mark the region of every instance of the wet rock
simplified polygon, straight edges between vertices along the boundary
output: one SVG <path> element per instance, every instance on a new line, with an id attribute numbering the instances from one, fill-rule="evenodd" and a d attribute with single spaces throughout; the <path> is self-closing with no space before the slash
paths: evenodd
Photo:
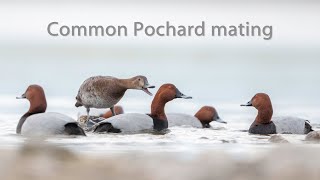
<path id="1" fill-rule="evenodd" d="M 272 143 L 289 143 L 289 141 L 284 138 L 280 135 L 272 135 L 269 139 L 268 141 Z"/>
<path id="2" fill-rule="evenodd" d="M 320 142 L 320 131 L 311 131 L 313 132 L 308 133 L 305 138 L 306 141 L 319 142 Z"/>

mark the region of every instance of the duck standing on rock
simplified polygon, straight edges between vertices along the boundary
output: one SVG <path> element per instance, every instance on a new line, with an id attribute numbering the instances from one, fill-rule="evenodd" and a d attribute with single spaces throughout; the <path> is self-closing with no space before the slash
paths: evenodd
<path id="1" fill-rule="evenodd" d="M 87 115 L 88 119 L 90 118 L 89 113 L 91 108 L 96 108 L 101 109 L 110 108 L 113 115 L 117 115 L 114 110 L 114 106 L 121 100 L 125 93 L 129 89 L 134 89 L 141 90 L 145 92 L 152 97 L 152 93 L 148 92 L 148 88 L 154 88 L 155 86 L 150 86 L 146 77 L 141 75 L 127 79 L 119 79 L 114 77 L 108 76 L 97 76 L 91 77 L 83 82 L 80 88 L 76 97 L 77 102 L 76 102 L 75 106 L 78 107 L 84 106 L 87 111 Z"/>

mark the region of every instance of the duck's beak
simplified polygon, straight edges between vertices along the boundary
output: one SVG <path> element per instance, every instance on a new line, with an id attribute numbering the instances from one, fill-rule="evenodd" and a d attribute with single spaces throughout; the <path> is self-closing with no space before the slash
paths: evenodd
<path id="1" fill-rule="evenodd" d="M 23 94 L 19 97 L 16 97 L 16 99 L 26 99 L 26 94 L 25 93 Z"/>
<path id="2" fill-rule="evenodd" d="M 227 122 L 222 120 L 219 116 L 215 121 L 221 123 L 227 124 Z"/>
<path id="3" fill-rule="evenodd" d="M 246 104 L 242 104 L 239 106 L 252 106 L 252 101 L 247 102 Z"/>
<path id="4" fill-rule="evenodd" d="M 148 84 L 146 84 L 146 85 L 142 87 L 142 91 L 143 91 L 149 95 L 152 96 L 154 95 L 147 89 L 150 88 L 154 88 L 156 87 Z"/>
<path id="5" fill-rule="evenodd" d="M 192 99 L 192 97 L 191 96 L 187 96 L 182 93 L 177 89 L 176 90 L 176 98 L 190 99 Z"/>

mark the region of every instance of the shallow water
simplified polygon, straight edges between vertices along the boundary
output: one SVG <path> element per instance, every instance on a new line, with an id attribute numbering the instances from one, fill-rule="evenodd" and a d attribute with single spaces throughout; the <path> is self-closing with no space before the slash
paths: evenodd
<path id="1" fill-rule="evenodd" d="M 281 145 L 268 142 L 269 136 L 250 135 L 246 132 L 257 113 L 254 108 L 239 107 L 258 92 L 268 93 L 272 99 L 275 116 L 296 116 L 310 120 L 315 130 L 320 129 L 320 84 L 320 60 L 318 22 L 320 4 L 316 2 L 306 3 L 294 2 L 289 4 L 276 1 L 269 4 L 264 4 L 237 2 L 218 3 L 214 1 L 189 4 L 165 1 L 157 4 L 102 1 L 93 2 L 63 3 L 14 2 L 1 3 L 0 14 L 4 17 L 0 26 L 0 59 L 1 63 L 0 80 L 0 179 L 11 180 L 68 180 L 73 179 L 82 180 L 95 179 L 99 180 L 112 179 L 167 179 L 206 179 L 267 180 L 274 179 L 289 180 L 298 179 L 319 180 L 320 144 L 304 142 L 305 135 L 282 135 L 292 145 Z M 15 100 L 16 96 L 21 95 L 30 84 L 39 84 L 44 87 L 47 97 L 49 112 L 58 112 L 69 115 L 75 119 L 86 111 L 82 108 L 74 108 L 75 96 L 81 83 L 88 77 L 96 75 L 109 75 L 121 78 L 128 78 L 139 74 L 145 75 L 151 84 L 158 87 L 164 83 L 174 83 L 184 94 L 193 96 L 193 100 L 176 100 L 167 104 L 166 112 L 194 114 L 202 105 L 215 106 L 221 118 L 229 123 L 225 125 L 213 123 L 213 129 L 199 129 L 187 127 L 173 127 L 166 135 L 140 134 L 131 135 L 113 134 L 96 134 L 88 133 L 86 137 L 60 137 L 48 138 L 37 141 L 33 147 L 28 147 L 33 140 L 14 134 L 17 122 L 30 106 L 26 100 Z M 270 41 L 265 41 L 260 38 L 153 38 L 146 37 L 136 38 L 53 38 L 47 34 L 46 27 L 50 21 L 58 21 L 64 24 L 74 25 L 89 24 L 131 24 L 134 20 L 152 24 L 160 24 L 168 20 L 186 24 L 195 24 L 205 20 L 208 24 L 233 24 L 247 21 L 251 23 L 272 24 L 275 28 L 274 38 Z M 128 91 L 120 103 L 126 112 L 149 113 L 152 98 L 140 91 Z M 103 110 L 92 110 L 92 115 L 98 115 Z M 131 5 L 124 8 L 124 4 Z"/>
<path id="2" fill-rule="evenodd" d="M 201 106 L 207 105 L 214 106 L 223 120 L 227 121 L 228 125 L 214 124 L 215 129 L 171 128 L 171 132 L 163 136 L 146 134 L 130 135 L 102 135 L 88 134 L 88 137 L 66 138 L 50 138 L 45 141 L 76 151 L 89 154 L 100 153 L 145 152 L 174 152 L 191 154 L 216 149 L 237 154 L 268 149 L 275 147 L 268 142 L 268 136 L 250 135 L 242 130 L 248 129 L 256 114 L 256 109 L 238 106 L 250 100 L 256 92 L 267 92 L 272 99 L 275 116 L 295 116 L 308 119 L 316 128 L 320 123 L 319 102 L 320 82 L 320 70 L 319 33 L 316 32 L 319 3 L 295 3 L 288 5 L 274 2 L 269 5 L 273 10 L 272 14 L 263 6 L 253 3 L 232 3 L 235 8 L 230 8 L 229 4 L 209 2 L 197 3 L 198 8 L 194 8 L 194 4 L 152 5 L 147 3 L 137 4 L 124 9 L 122 3 L 108 3 L 103 5 L 99 3 L 81 3 L 76 6 L 72 4 L 21 4 L 18 9 L 16 3 L 7 3 L 0 7 L 4 17 L 9 16 L 17 20 L 8 18 L 0 25 L 4 32 L 0 34 L 0 47 L 1 62 L 0 81 L 2 85 L 0 89 L 0 148 L 15 149 L 27 140 L 15 134 L 16 125 L 21 116 L 25 113 L 29 105 L 27 101 L 15 99 L 15 96 L 21 95 L 30 84 L 39 84 L 43 86 L 47 96 L 49 112 L 59 112 L 77 119 L 78 115 L 85 113 L 84 108 L 74 108 L 75 98 L 80 85 L 86 78 L 96 75 L 109 75 L 121 78 L 126 78 L 141 74 L 146 76 L 150 84 L 158 86 L 165 83 L 174 83 L 182 93 L 193 96 L 192 100 L 175 100 L 166 105 L 166 112 L 194 114 Z M 66 24 L 130 24 L 134 21 L 142 21 L 160 25 L 165 20 L 174 20 L 178 23 L 193 24 L 203 21 L 204 16 L 208 24 L 231 24 L 249 21 L 253 23 L 272 24 L 276 27 L 274 38 L 270 41 L 265 41 L 260 38 L 149 38 L 55 38 L 48 36 L 45 28 L 50 21 L 60 21 Z M 120 103 L 127 112 L 146 113 L 150 111 L 151 98 L 141 91 L 128 91 Z M 295 145 L 303 144 L 304 135 L 282 135 Z M 92 110 L 93 115 L 102 111 Z M 254 19 L 248 18 L 254 13 Z M 195 16 L 198 12 L 202 16 Z"/>
<path id="3" fill-rule="evenodd" d="M 74 99 L 77 89 L 85 78 L 96 74 L 111 75 L 123 77 L 129 77 L 137 74 L 133 72 L 122 71 L 121 68 L 129 70 L 133 67 L 137 69 L 142 66 L 141 74 L 146 74 L 150 82 L 158 87 L 163 83 L 172 82 L 185 94 L 193 96 L 192 100 L 178 99 L 166 104 L 166 112 L 194 114 L 202 105 L 210 105 L 216 107 L 220 117 L 229 124 L 212 123 L 215 129 L 199 129 L 184 127 L 170 128 L 170 133 L 162 136 L 149 134 L 123 135 L 108 134 L 104 135 L 88 134 L 88 137 L 66 138 L 50 138 L 45 141 L 77 152 L 89 154 L 109 154 L 137 152 L 171 152 L 183 155 L 197 154 L 205 151 L 216 150 L 226 151 L 236 155 L 248 154 L 271 149 L 275 146 L 268 142 L 269 136 L 250 135 L 246 132 L 258 112 L 253 107 L 240 107 L 240 104 L 247 102 L 257 92 L 263 91 L 269 93 L 273 102 L 274 116 L 295 116 L 307 119 L 318 129 L 320 123 L 319 104 L 316 99 L 320 86 L 305 80 L 311 78 L 315 80 L 319 77 L 318 62 L 311 60 L 306 64 L 298 61 L 298 56 L 292 55 L 295 59 L 293 69 L 284 75 L 280 67 L 286 67 L 287 63 L 261 65 L 259 61 L 244 60 L 245 56 L 239 56 L 240 60 L 227 59 L 226 63 L 216 61 L 212 62 L 205 60 L 198 64 L 191 58 L 185 57 L 183 68 L 179 69 L 179 77 L 176 72 L 180 62 L 172 60 L 176 57 L 179 58 L 187 56 L 181 51 L 175 51 L 172 57 L 165 61 L 142 63 L 150 57 L 144 57 L 139 61 L 139 55 L 132 57 L 132 61 L 117 58 L 117 63 L 111 64 L 111 68 L 106 71 L 104 66 L 109 65 L 110 60 L 102 61 L 103 56 L 110 57 L 106 54 L 95 55 L 91 61 L 87 62 L 79 55 L 73 54 L 71 60 L 64 62 L 60 73 L 51 72 L 52 67 L 58 68 L 59 63 L 54 61 L 45 61 L 31 48 L 30 56 L 33 57 L 31 64 L 16 67 L 17 73 L 12 77 L 6 79 L 6 71 L 0 71 L 3 82 L 11 85 L 0 89 L 0 119 L 2 123 L 0 127 L 0 139 L 2 143 L 0 149 L 15 149 L 27 140 L 15 134 L 15 129 L 18 121 L 30 106 L 27 100 L 15 100 L 16 96 L 21 95 L 29 84 L 36 83 L 41 84 L 46 92 L 48 104 L 48 112 L 59 112 L 70 116 L 77 120 L 78 115 L 85 114 L 85 108 L 74 108 Z M 118 104 L 123 106 L 126 113 L 149 113 L 152 98 L 141 91 L 130 90 Z M 266 69 L 277 69 L 270 78 L 264 74 L 258 73 L 253 77 L 249 69 L 260 66 Z M 304 135 L 282 135 L 292 143 L 298 145 L 303 144 Z M 5 69 L 12 69 L 15 64 L 19 64 L 20 60 L 4 60 Z M 303 76 L 293 73 L 301 66 L 305 66 L 309 72 Z M 230 76 L 230 72 L 223 70 L 228 68 L 228 63 L 232 63 L 236 67 L 242 67 L 232 69 L 234 74 L 241 74 L 238 76 Z M 208 56 L 216 56 L 208 51 L 197 50 L 193 53 L 208 53 Z M 298 79 L 294 81 L 286 81 L 286 83 L 279 79 L 286 79 L 290 76 Z M 91 115 L 96 115 L 104 111 L 92 109 Z M 159 59 L 163 56 L 161 52 L 153 52 Z M 32 71 L 33 64 L 38 68 L 39 72 Z M 295 82 L 301 78 L 303 87 Z M 164 74 L 160 69 L 165 67 L 168 73 Z M 170 62 L 173 67 L 167 68 L 166 64 Z M 218 66 L 218 72 L 211 69 Z M 304 55 L 308 52 L 300 52 L 297 54 Z M 278 61 L 283 56 L 277 55 Z M 259 56 L 259 50 L 254 56 Z M 201 77 L 208 76 L 209 80 Z M 251 64 L 248 68 L 245 64 Z M 156 89 L 151 92 L 156 93 Z M 68 72 L 72 69 L 72 73 Z"/>
<path id="4" fill-rule="evenodd" d="M 166 152 L 177 153 L 184 157 L 188 157 L 208 151 L 215 150 L 227 152 L 235 156 L 240 155 L 250 154 L 258 152 L 263 152 L 269 149 L 273 149 L 275 145 L 269 142 L 269 136 L 251 135 L 246 131 L 255 115 L 255 110 L 250 111 L 238 112 L 238 104 L 229 105 L 224 106 L 223 111 L 219 114 L 229 124 L 223 124 L 212 122 L 212 129 L 201 129 L 189 127 L 172 127 L 168 133 L 164 135 L 145 134 L 98 134 L 88 133 L 86 137 L 58 137 L 44 139 L 48 142 L 57 146 L 67 148 L 75 152 L 89 154 L 106 154 L 112 156 L 112 154 L 131 153 L 135 152 L 139 153 Z M 0 133 L 1 149 L 16 149 L 26 142 L 28 142 L 28 139 L 15 134 L 15 130 L 18 120 L 23 113 L 23 108 L 27 109 L 29 103 L 17 101 L 23 104 L 20 109 L 11 110 L 11 113 L 4 114 L 0 115 L 2 124 L 0 128 Z M 72 104 L 72 100 L 60 98 L 58 99 L 48 98 L 49 102 L 52 102 L 53 110 L 59 112 L 63 112 L 76 119 L 79 115 L 84 113 L 84 109 L 68 108 L 63 106 L 55 107 L 55 104 Z M 290 143 L 298 145 L 305 144 L 304 139 L 306 135 L 283 135 Z M 195 105 L 191 103 L 189 104 L 181 104 L 179 107 L 183 113 Z M 129 98 L 123 102 L 127 108 L 126 112 L 130 112 L 131 106 L 137 107 L 128 103 L 135 100 Z M 316 129 L 318 129 L 317 119 L 311 121 Z M 91 114 L 98 114 L 104 111 L 93 110 Z M 147 108 L 140 108 L 139 112 L 148 111 Z M 231 115 L 237 111 L 238 116 Z M 313 146 L 320 146 L 315 143 Z M 169 112 L 173 109 L 169 108 Z M 11 101 L 9 97 L 6 98 Z"/>

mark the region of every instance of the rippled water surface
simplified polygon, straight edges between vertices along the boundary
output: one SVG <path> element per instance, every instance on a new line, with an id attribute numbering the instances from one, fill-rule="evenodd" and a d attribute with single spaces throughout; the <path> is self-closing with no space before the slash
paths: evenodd
<path id="1" fill-rule="evenodd" d="M 193 96 L 192 100 L 177 99 L 166 104 L 166 112 L 194 114 L 204 105 L 214 106 L 218 111 L 220 117 L 229 124 L 212 123 L 214 129 L 199 129 L 187 127 L 180 127 L 170 128 L 170 132 L 165 135 L 154 135 L 148 134 L 126 135 L 110 134 L 98 135 L 89 133 L 87 137 L 67 138 L 52 138 L 45 140 L 56 145 L 69 148 L 73 151 L 92 154 L 106 153 L 110 154 L 132 152 L 176 152 L 180 154 L 195 154 L 210 150 L 220 150 L 229 152 L 233 154 L 263 151 L 274 147 L 268 140 L 269 136 L 250 135 L 246 132 L 258 112 L 253 107 L 240 107 L 240 104 L 247 102 L 256 92 L 265 92 L 269 94 L 273 102 L 274 116 L 296 116 L 310 120 L 316 130 L 320 121 L 320 106 L 317 99 L 320 86 L 313 83 L 319 76 L 318 63 L 313 56 L 307 56 L 308 52 L 300 52 L 290 57 L 294 60 L 291 69 L 287 69 L 286 73 L 282 73 L 288 62 L 280 61 L 287 51 L 276 54 L 272 63 L 263 64 L 264 61 L 256 61 L 252 59 L 268 52 L 258 50 L 247 60 L 245 55 L 238 54 L 237 60 L 232 57 L 223 58 L 225 53 L 195 50 L 189 54 L 199 54 L 207 55 L 201 63 L 192 56 L 188 56 L 182 51 L 172 51 L 172 56 L 164 57 L 162 51 L 152 52 L 156 57 L 139 55 L 139 53 L 143 54 L 142 50 L 137 50 L 138 55 L 132 57 L 117 57 L 118 62 L 113 62 L 107 53 L 94 54 L 90 60 L 86 62 L 86 57 L 76 53 L 70 53 L 71 59 L 67 61 L 64 54 L 44 58 L 36 53 L 35 48 L 31 48 L 29 56 L 33 59 L 29 63 L 22 67 L 20 57 L 7 53 L 8 60 L 3 62 L 4 68 L 0 77 L 4 84 L 9 84 L 0 89 L 0 118 L 1 122 L 0 131 L 0 148 L 6 148 L 10 149 L 19 147 L 26 139 L 15 134 L 15 129 L 18 121 L 30 106 L 27 100 L 16 100 L 15 97 L 23 93 L 29 84 L 37 83 L 43 86 L 46 93 L 48 105 L 48 112 L 57 112 L 65 114 L 77 119 L 79 115 L 85 114 L 84 108 L 74 108 L 75 96 L 81 83 L 88 77 L 95 75 L 110 75 L 125 78 L 140 74 L 147 75 L 149 83 L 158 86 L 151 92 L 155 93 L 161 84 L 169 82 L 175 84 L 183 94 Z M 129 90 L 119 104 L 123 106 L 126 113 L 149 113 L 152 97 L 147 95 L 143 92 L 135 90 Z M 304 144 L 304 135 L 282 135 L 293 144 Z M 96 115 L 105 111 L 92 109 L 91 115 Z M 308 59 L 308 64 L 298 60 L 305 55 Z M 7 78 L 10 69 L 14 69 L 18 72 Z M 274 70 L 271 74 L 260 73 L 270 69 Z M 306 73 L 299 74 L 295 73 L 302 68 Z M 176 68 L 181 66 L 181 57 L 184 57 L 183 68 Z M 218 56 L 217 60 L 210 61 L 211 57 Z M 54 61 L 54 58 L 62 59 L 66 61 Z M 223 64 L 221 59 L 227 60 Z M 149 58 L 154 60 L 148 62 Z M 37 68 L 35 72 L 33 65 Z"/>
<path id="2" fill-rule="evenodd" d="M 73 151 L 77 152 L 93 154 L 112 154 L 132 152 L 171 152 L 183 155 L 196 154 L 210 150 L 220 150 L 234 154 L 243 154 L 264 151 L 274 147 L 268 140 L 270 136 L 250 135 L 246 131 L 250 125 L 251 121 L 254 117 L 256 112 L 254 109 L 250 110 L 241 109 L 237 104 L 229 105 L 222 106 L 220 115 L 224 120 L 228 121 L 228 124 L 212 123 L 212 129 L 200 129 L 189 127 L 176 127 L 170 128 L 170 132 L 164 135 L 144 134 L 131 134 L 127 135 L 121 134 L 98 134 L 88 133 L 86 137 L 58 137 L 45 139 L 48 142 L 58 146 L 65 147 Z M 29 140 L 15 134 L 15 130 L 18 120 L 23 113 L 23 109 L 22 112 L 4 114 L 1 116 L 0 139 L 2 149 L 15 149 Z M 72 100 L 48 98 L 52 103 L 53 108 L 51 110 L 65 113 L 76 119 L 78 115 L 85 113 L 80 109 L 55 107 L 55 104 L 71 104 Z M 305 144 L 304 139 L 306 135 L 283 135 L 288 141 L 294 144 Z M 181 110 L 191 114 L 194 111 L 188 110 L 197 105 L 180 103 L 179 107 Z M 28 107 L 28 102 L 18 102 L 14 99 L 10 100 L 10 97 L 3 97 L 12 102 L 22 109 Z M 128 103 L 135 99 L 130 99 L 123 102 L 130 111 L 136 105 Z M 312 123 L 317 130 L 317 118 Z M 93 114 L 97 114 L 103 111 L 93 110 Z M 147 112 L 148 107 L 138 110 Z M 284 108 L 286 111 L 290 115 L 289 108 Z M 169 107 L 167 111 L 173 111 Z M 239 114 L 237 117 L 232 114 Z M 18 104 L 23 104 L 22 107 Z"/>

